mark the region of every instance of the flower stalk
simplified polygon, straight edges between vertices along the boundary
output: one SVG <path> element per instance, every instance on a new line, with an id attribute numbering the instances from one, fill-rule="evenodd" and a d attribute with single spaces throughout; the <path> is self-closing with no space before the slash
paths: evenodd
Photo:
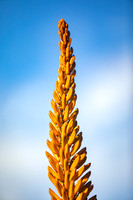
<path id="1" fill-rule="evenodd" d="M 60 66 L 58 70 L 58 74 L 57 80 L 55 84 L 55 89 L 53 93 L 53 99 L 51 100 L 51 104 L 53 111 L 49 111 L 49 116 L 51 120 L 49 124 L 50 129 L 49 134 L 51 141 L 47 140 L 47 146 L 52 151 L 52 155 L 46 151 L 46 155 L 48 159 L 51 166 L 48 166 L 48 176 L 50 180 L 55 186 L 57 190 L 58 195 L 51 189 L 49 189 L 49 193 L 51 197 L 51 200 L 86 200 L 93 188 L 92 182 L 88 180 L 91 174 L 90 171 L 83 175 L 90 167 L 91 163 L 85 164 L 87 157 L 87 152 L 85 147 L 80 150 L 81 145 L 83 137 L 81 132 L 79 132 L 79 126 L 76 119 L 79 112 L 78 107 L 74 110 L 76 102 L 77 96 L 75 93 L 75 89 L 76 85 L 74 79 L 76 74 L 75 65 L 75 57 L 73 54 L 73 48 L 69 45 L 71 45 L 71 40 L 70 33 L 68 30 L 68 25 L 62 18 L 58 24 L 59 31 L 58 33 L 61 40 L 59 42 L 59 46 L 61 53 L 59 58 L 60 62 Z M 96 195 L 88 199 L 91 200 L 97 200 Z"/>

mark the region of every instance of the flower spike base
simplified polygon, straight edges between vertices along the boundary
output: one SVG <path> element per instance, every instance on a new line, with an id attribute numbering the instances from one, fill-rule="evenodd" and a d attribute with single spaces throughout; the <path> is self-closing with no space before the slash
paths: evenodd
<path id="1" fill-rule="evenodd" d="M 51 120 L 49 124 L 50 129 L 49 134 L 51 141 L 47 140 L 47 146 L 52 151 L 52 156 L 48 151 L 46 154 L 50 164 L 48 167 L 48 176 L 50 180 L 55 186 L 57 190 L 58 195 L 51 189 L 49 189 L 49 193 L 51 197 L 51 200 L 86 200 L 93 188 L 92 182 L 88 180 L 92 172 L 86 172 L 90 167 L 91 164 L 85 164 L 87 151 L 85 147 L 80 150 L 81 145 L 83 137 L 82 136 L 82 132 L 79 132 L 79 126 L 76 120 L 79 111 L 77 107 L 74 111 L 74 109 L 77 97 L 75 93 L 75 89 L 76 85 L 74 81 L 74 78 L 76 74 L 75 65 L 75 57 L 73 54 L 73 49 L 74 48 L 70 47 L 71 43 L 70 33 L 68 30 L 68 25 L 62 18 L 58 24 L 59 32 L 59 36 L 61 40 L 59 43 L 59 47 L 61 51 L 61 54 L 59 58 L 60 62 L 60 66 L 58 70 L 59 75 L 55 84 L 55 89 L 53 93 L 53 98 L 55 98 L 51 100 L 51 105 L 53 109 L 53 112 L 49 111 L 49 116 Z M 88 199 L 91 200 L 97 200 L 96 195 Z"/>

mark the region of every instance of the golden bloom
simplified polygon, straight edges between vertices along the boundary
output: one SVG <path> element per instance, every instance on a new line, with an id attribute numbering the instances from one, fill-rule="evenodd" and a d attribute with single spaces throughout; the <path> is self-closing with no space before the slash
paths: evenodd
<path id="1" fill-rule="evenodd" d="M 74 48 L 70 47 L 71 43 L 70 33 L 68 30 L 68 24 L 62 19 L 58 23 L 60 42 L 59 40 L 59 45 L 61 52 L 61 54 L 59 58 L 60 62 L 60 66 L 58 70 L 59 75 L 55 84 L 55 89 L 53 93 L 53 98 L 51 101 L 51 105 L 53 109 L 53 112 L 49 111 L 49 116 L 51 120 L 49 124 L 50 129 L 49 134 L 51 141 L 47 140 L 47 144 L 48 148 L 52 151 L 53 156 L 49 152 L 45 152 L 51 166 L 48 166 L 48 176 L 51 181 L 55 186 L 58 192 L 58 196 L 52 189 L 48 189 L 52 200 L 86 200 L 93 188 L 92 182 L 88 180 L 91 174 L 90 171 L 83 175 L 90 167 L 91 164 L 84 164 L 86 160 L 87 156 L 86 157 L 87 152 L 85 147 L 80 150 L 81 145 L 83 137 L 82 136 L 82 132 L 79 132 L 79 126 L 76 120 L 79 111 L 77 107 L 74 111 L 74 109 L 77 97 L 75 93 L 75 89 L 76 85 L 74 81 L 74 78 L 76 74 L 75 65 L 75 57 L 73 54 L 73 49 Z M 88 199 L 91 200 L 96 200 L 96 195 Z"/>

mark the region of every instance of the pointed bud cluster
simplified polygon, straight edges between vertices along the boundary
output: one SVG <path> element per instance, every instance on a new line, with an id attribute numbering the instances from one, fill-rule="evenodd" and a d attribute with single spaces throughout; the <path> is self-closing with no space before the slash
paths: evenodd
<path id="1" fill-rule="evenodd" d="M 85 147 L 80 150 L 81 145 L 83 137 L 82 136 L 82 132 L 79 132 L 79 127 L 76 119 L 79 111 L 77 107 L 74 111 L 74 109 L 76 102 L 77 96 L 75 93 L 75 89 L 76 85 L 74 81 L 74 78 L 76 74 L 75 65 L 75 57 L 73 54 L 73 49 L 74 48 L 70 47 L 71 43 L 70 33 L 68 30 L 68 24 L 62 19 L 58 23 L 59 32 L 59 36 L 61 40 L 59 43 L 61 54 L 59 58 L 60 62 L 60 66 L 58 70 L 59 75 L 55 84 L 55 89 L 53 93 L 53 99 L 51 100 L 51 104 L 53 111 L 49 111 L 49 116 L 51 120 L 49 124 L 50 129 L 49 134 L 51 141 L 47 140 L 47 146 L 52 151 L 52 156 L 49 152 L 45 152 L 51 166 L 48 166 L 48 176 L 50 180 L 55 186 L 57 190 L 58 196 L 54 191 L 49 188 L 49 193 L 51 197 L 51 200 L 86 200 L 93 188 L 92 182 L 88 180 L 91 174 L 90 171 L 83 175 L 90 167 L 91 164 L 85 164 L 87 152 Z M 92 196 L 89 200 L 96 200 L 96 196 Z"/>

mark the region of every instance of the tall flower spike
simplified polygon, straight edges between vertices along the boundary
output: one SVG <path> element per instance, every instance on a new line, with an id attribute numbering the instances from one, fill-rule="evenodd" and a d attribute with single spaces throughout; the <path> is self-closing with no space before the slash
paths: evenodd
<path id="1" fill-rule="evenodd" d="M 70 47 L 71 43 L 70 33 L 68 30 L 68 25 L 62 18 L 58 23 L 60 42 L 59 40 L 59 45 L 61 52 L 61 54 L 59 58 L 60 62 L 60 66 L 58 70 L 59 75 L 55 84 L 55 89 L 53 93 L 53 98 L 51 101 L 51 105 L 53 109 L 53 112 L 49 111 L 49 116 L 51 120 L 49 124 L 50 129 L 49 134 L 51 141 L 47 140 L 47 144 L 48 148 L 52 151 L 53 156 L 49 152 L 45 152 L 51 166 L 48 166 L 48 176 L 50 180 L 55 186 L 57 190 L 58 195 L 51 189 L 49 189 L 49 193 L 51 197 L 51 200 L 86 200 L 93 188 L 92 182 L 88 180 L 91 174 L 90 171 L 83 175 L 90 167 L 91 164 L 85 164 L 87 151 L 85 147 L 79 150 L 83 139 L 82 132 L 79 132 L 79 127 L 76 120 L 79 111 L 77 107 L 74 111 L 74 109 L 77 97 L 75 93 L 75 89 L 76 85 L 74 81 L 74 78 L 76 74 L 75 65 L 75 57 L 73 54 L 73 49 L 74 48 Z M 88 200 L 97 200 L 96 195 Z"/>

